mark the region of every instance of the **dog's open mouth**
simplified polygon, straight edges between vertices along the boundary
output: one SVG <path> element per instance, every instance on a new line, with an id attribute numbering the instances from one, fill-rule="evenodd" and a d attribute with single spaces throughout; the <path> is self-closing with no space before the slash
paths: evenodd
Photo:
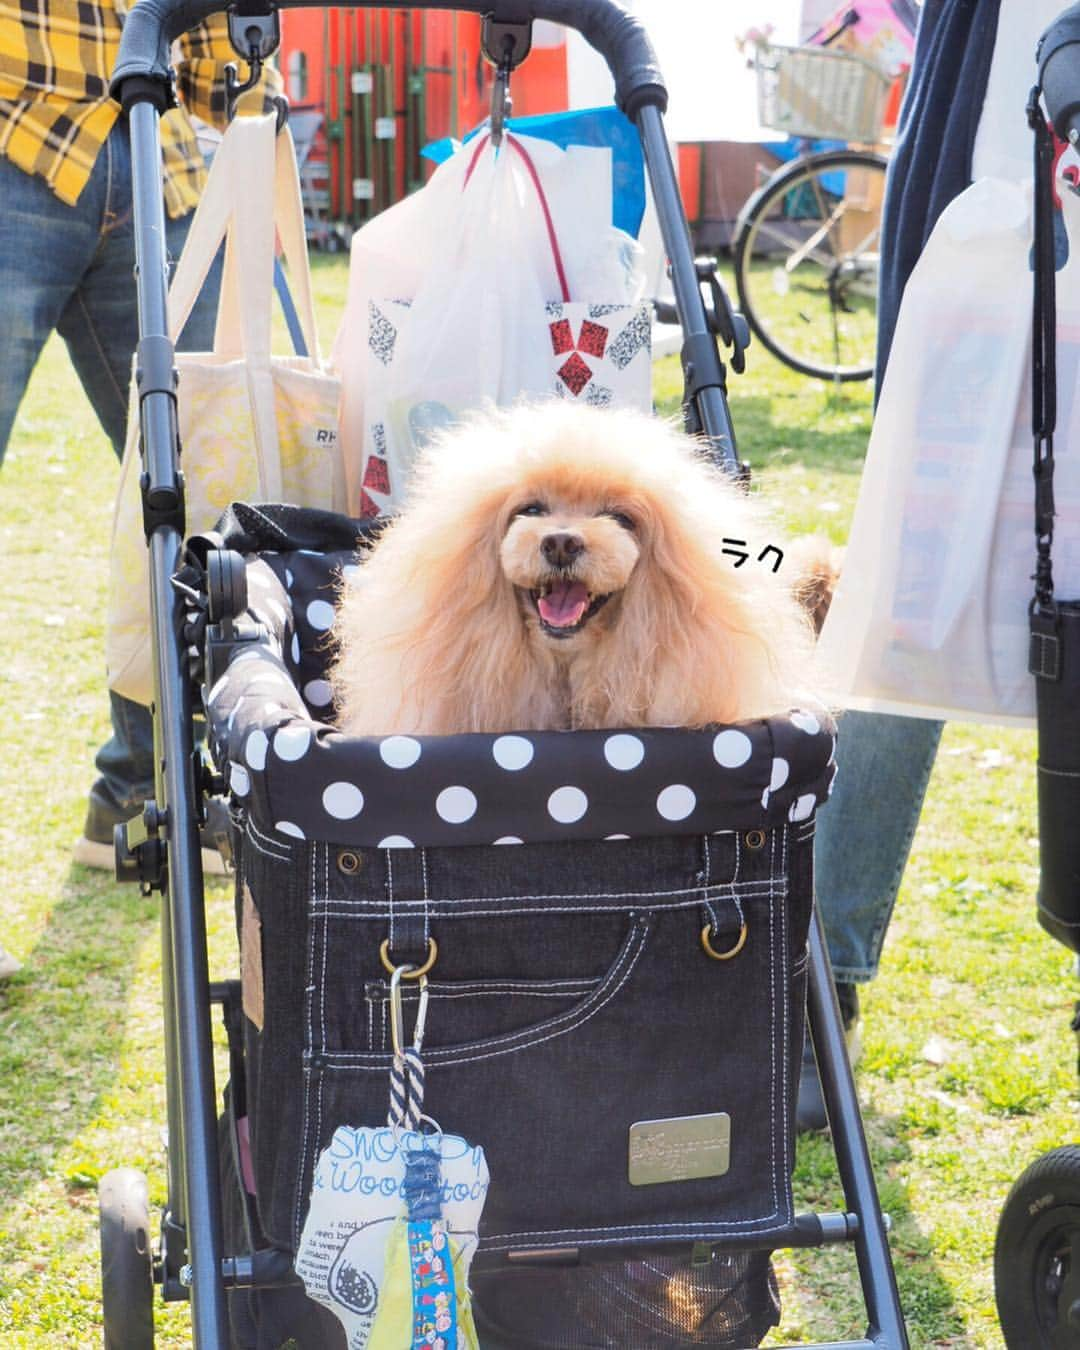
<path id="1" fill-rule="evenodd" d="M 580 631 L 609 598 L 608 594 L 593 596 L 581 581 L 564 578 L 558 578 L 544 584 L 540 589 L 533 590 L 529 593 L 538 614 L 541 626 L 549 635 L 556 637 L 568 637 Z"/>

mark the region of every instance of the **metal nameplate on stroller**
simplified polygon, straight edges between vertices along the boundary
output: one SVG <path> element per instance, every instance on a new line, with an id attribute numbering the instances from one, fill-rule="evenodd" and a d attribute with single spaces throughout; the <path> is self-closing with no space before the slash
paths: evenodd
<path id="1" fill-rule="evenodd" d="M 729 1170 L 731 1123 L 729 1113 L 720 1113 L 636 1122 L 629 1129 L 628 1180 L 635 1186 L 722 1176 Z"/>

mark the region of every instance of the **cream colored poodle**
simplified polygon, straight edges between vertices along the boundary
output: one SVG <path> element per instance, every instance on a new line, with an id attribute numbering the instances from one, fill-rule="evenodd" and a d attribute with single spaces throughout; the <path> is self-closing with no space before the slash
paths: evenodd
<path id="1" fill-rule="evenodd" d="M 387 527 L 365 562 L 343 586 L 334 634 L 337 645 L 332 675 L 341 728 L 351 734 L 498 732 L 508 730 L 706 725 L 761 717 L 787 710 L 807 697 L 814 635 L 783 568 L 773 571 L 782 542 L 755 502 L 710 464 L 695 443 L 663 421 L 630 411 L 573 407 L 556 400 L 473 417 L 438 440 L 418 466 L 406 510 Z"/>

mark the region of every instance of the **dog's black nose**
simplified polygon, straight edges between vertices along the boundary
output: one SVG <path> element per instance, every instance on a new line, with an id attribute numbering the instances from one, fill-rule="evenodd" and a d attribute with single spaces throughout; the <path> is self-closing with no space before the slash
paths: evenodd
<path id="1" fill-rule="evenodd" d="M 541 540 L 540 549 L 545 559 L 551 566 L 563 568 L 571 565 L 580 553 L 585 550 L 585 541 L 580 535 L 565 531 L 549 533 Z"/>

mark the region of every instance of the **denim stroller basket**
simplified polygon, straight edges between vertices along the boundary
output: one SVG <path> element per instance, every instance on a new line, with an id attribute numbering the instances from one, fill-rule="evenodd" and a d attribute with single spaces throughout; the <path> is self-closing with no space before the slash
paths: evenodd
<path id="1" fill-rule="evenodd" d="M 693 1245 L 751 1239 L 759 1248 L 791 1228 L 794 1100 L 803 1038 L 814 815 L 833 778 L 834 729 L 824 714 L 807 711 L 736 727 L 351 739 L 335 730 L 326 675 L 327 631 L 340 570 L 355 565 L 356 522 L 297 509 L 234 506 L 223 539 L 246 552 L 247 612 L 229 637 L 210 629 L 211 672 L 230 661 L 207 698 L 211 742 L 230 789 L 234 821 L 247 1067 L 247 1118 L 258 1229 L 276 1249 L 297 1252 L 318 1157 L 341 1128 L 384 1123 L 391 1061 L 390 979 L 379 949 L 396 965 L 429 963 L 424 1108 L 445 1129 L 484 1147 L 492 1176 L 473 1268 L 478 1322 L 506 1335 L 532 1327 L 543 1299 L 544 1346 L 609 1344 L 584 1336 L 589 1315 L 640 1345 L 694 1344 L 755 1344 L 776 1315 L 768 1257 L 690 1265 Z M 700 1286 L 695 1311 L 670 1307 L 671 1267 L 682 1265 Z M 670 1258 L 636 1273 L 582 1274 L 591 1263 Z M 334 1185 L 360 1186 L 363 1158 L 336 1167 Z M 417 999 L 414 985 L 405 998 L 410 1023 Z"/>

